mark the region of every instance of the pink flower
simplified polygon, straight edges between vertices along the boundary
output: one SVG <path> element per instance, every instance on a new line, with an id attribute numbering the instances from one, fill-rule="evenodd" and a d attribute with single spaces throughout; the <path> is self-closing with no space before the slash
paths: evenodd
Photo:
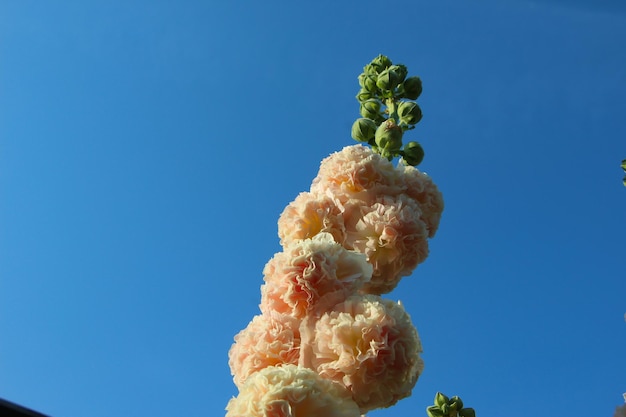
<path id="1" fill-rule="evenodd" d="M 343 243 L 345 236 L 345 230 L 343 217 L 338 206 L 337 207 L 331 198 L 321 195 L 314 195 L 307 192 L 303 192 L 292 202 L 285 208 L 278 221 L 278 233 L 281 240 L 281 245 L 286 246 L 296 240 L 311 238 L 321 232 L 327 232 L 331 234 L 336 242 Z"/>
<path id="2" fill-rule="evenodd" d="M 413 200 L 403 195 L 396 197 L 381 197 L 371 206 L 362 206 L 360 216 L 355 216 L 350 224 L 346 224 L 347 234 L 345 247 L 365 254 L 374 268 L 372 279 L 365 285 L 362 291 L 373 294 L 381 294 L 389 292 L 396 287 L 402 277 L 410 275 L 417 265 L 425 260 L 428 255 L 428 232 L 424 223 L 420 218 L 421 214 L 419 207 Z"/>
<path id="3" fill-rule="evenodd" d="M 347 250 L 333 240 L 329 233 L 320 233 L 313 238 L 295 241 L 285 248 L 284 252 L 278 253 L 269 261 L 264 270 L 265 283 L 261 288 L 262 295 L 260 309 L 265 313 L 273 311 L 290 315 L 301 319 L 311 314 L 319 314 L 357 292 L 371 277 L 372 267 L 367 261 L 364 255 Z"/>
<path id="4" fill-rule="evenodd" d="M 299 365 L 313 369 L 323 377 L 341 383 L 350 390 L 362 413 L 378 408 L 388 407 L 405 397 L 409 396 L 423 368 L 423 362 L 419 355 L 422 350 L 417 331 L 401 304 L 372 295 L 357 296 L 351 297 L 317 319 L 307 319 L 301 328 L 302 336 L 302 348 Z"/>
<path id="5" fill-rule="evenodd" d="M 433 237 L 437 231 L 444 206 L 444 201 L 441 193 L 430 177 L 426 174 L 411 166 L 400 166 L 397 168 L 403 172 L 403 180 L 406 185 L 406 194 L 418 202 L 422 213 L 421 217 L 425 223 L 429 233 L 429 237 Z"/>
<path id="6" fill-rule="evenodd" d="M 268 367 L 252 375 L 241 388 L 238 396 L 230 400 L 226 408 L 227 412 L 226 417 L 360 417 L 360 412 L 358 407 L 351 398 L 350 393 L 340 385 L 324 379 L 310 369 L 300 368 L 294 365 L 284 365 L 276 367 Z"/>
<path id="7" fill-rule="evenodd" d="M 342 151 L 331 154 L 321 162 L 320 168 L 317 176 L 313 181 L 310 192 L 317 195 L 330 195 L 337 199 L 338 203 L 342 204 L 351 199 L 358 199 L 368 203 L 380 195 L 395 195 L 402 191 L 401 184 L 398 184 L 398 173 L 390 161 L 373 152 L 371 148 L 361 145 L 346 146 Z"/>
<path id="8" fill-rule="evenodd" d="M 301 321 L 289 316 L 274 313 L 255 316 L 245 329 L 235 336 L 235 341 L 229 352 L 229 363 L 235 384 L 239 387 L 254 373 L 268 367 L 283 364 L 297 364 L 299 358 L 300 340 L 299 326 Z"/>

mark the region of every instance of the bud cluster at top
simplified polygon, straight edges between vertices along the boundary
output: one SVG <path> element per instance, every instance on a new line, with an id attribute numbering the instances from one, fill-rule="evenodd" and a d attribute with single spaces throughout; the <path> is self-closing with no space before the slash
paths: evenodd
<path id="1" fill-rule="evenodd" d="M 402 138 L 405 131 L 413 129 L 422 117 L 421 109 L 415 101 L 420 95 L 422 91 L 421 79 L 416 76 L 408 77 L 407 67 L 401 64 L 394 65 L 389 58 L 381 54 L 364 67 L 364 71 L 358 76 L 360 90 L 356 97 L 360 104 L 360 118 L 353 123 L 351 135 L 356 141 L 368 143 L 373 150 L 389 160 L 399 156 L 406 165 L 416 166 L 421 163 L 424 156 L 424 150 L 418 142 L 412 141 L 403 146 Z"/>
<path id="2" fill-rule="evenodd" d="M 464 407 L 463 401 L 457 396 L 454 396 L 450 398 L 438 391 L 434 400 L 434 405 L 427 408 L 427 413 L 428 417 L 476 417 L 475 410 L 471 408 Z"/>

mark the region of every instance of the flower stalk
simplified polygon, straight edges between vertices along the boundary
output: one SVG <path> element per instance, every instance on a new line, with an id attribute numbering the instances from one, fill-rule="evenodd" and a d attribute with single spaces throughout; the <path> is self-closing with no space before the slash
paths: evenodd
<path id="1" fill-rule="evenodd" d="M 380 55 L 365 66 L 358 78 L 361 89 L 357 95 L 361 117 L 353 123 L 350 135 L 361 144 L 346 147 L 322 160 L 319 171 L 308 190 L 299 194 L 284 210 L 278 219 L 278 234 L 282 248 L 264 267 L 261 291 L 260 313 L 236 335 L 229 353 L 229 365 L 239 394 L 228 402 L 226 417 L 300 416 L 361 417 L 371 410 L 389 407 L 410 395 L 423 370 L 422 347 L 418 332 L 402 303 L 384 298 L 429 255 L 429 239 L 435 236 L 444 206 L 442 194 L 429 176 L 415 168 L 424 159 L 423 147 L 416 141 L 403 142 L 403 133 L 416 127 L 423 115 L 416 101 L 422 90 L 420 77 L 409 77 L 405 65 L 394 65 L 388 57 Z M 464 407 L 461 399 L 437 393 L 435 404 L 427 409 L 428 417 L 476 417 L 473 409 Z M 403 164 L 393 165 L 391 160 L 400 157 Z"/>

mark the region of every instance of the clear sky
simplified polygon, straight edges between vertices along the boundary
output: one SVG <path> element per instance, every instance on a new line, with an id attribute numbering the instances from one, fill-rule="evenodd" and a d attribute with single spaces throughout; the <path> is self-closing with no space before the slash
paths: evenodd
<path id="1" fill-rule="evenodd" d="M 572 416 L 611 416 L 626 389 L 626 194 L 619 162 L 626 157 L 626 7 L 619 1 L 328 1 L 58 1 L 6 0 L 0 6 L 0 397 L 57 417 L 168 416 L 222 416 L 228 399 L 237 393 L 226 360 L 233 337 L 258 313 L 263 266 L 280 249 L 276 224 L 280 212 L 300 192 L 308 189 L 322 158 L 352 143 L 349 127 L 358 115 L 357 76 L 371 59 L 382 52 L 423 79 L 423 121 L 409 135 L 423 144 L 427 154 L 420 168 L 429 173 L 445 196 L 446 207 L 428 259 L 388 297 L 402 300 L 420 333 L 426 367 L 411 396 L 392 408 L 369 413 L 371 417 L 421 417 L 437 391 L 460 396 L 483 417 Z"/>

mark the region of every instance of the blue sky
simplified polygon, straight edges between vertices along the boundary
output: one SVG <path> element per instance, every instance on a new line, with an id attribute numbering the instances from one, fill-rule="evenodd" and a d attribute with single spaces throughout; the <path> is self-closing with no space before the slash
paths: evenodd
<path id="1" fill-rule="evenodd" d="M 307 190 L 323 157 L 352 143 L 349 127 L 358 115 L 357 76 L 369 60 L 382 52 L 423 79 L 423 120 L 409 135 L 422 143 L 427 153 L 421 168 L 430 174 L 444 194 L 446 209 L 429 258 L 388 297 L 402 300 L 423 338 L 425 369 L 411 397 L 392 408 L 369 413 L 371 417 L 423 416 L 436 391 L 460 396 L 482 416 L 610 416 L 626 390 L 626 256 L 626 195 L 619 162 L 626 157 L 626 8 L 618 2 L 515 1 L 359 2 L 68 1 L 44 2 L 8 0 L 0 9 L 0 396 L 55 417 L 164 416 L 219 416 L 235 390 L 226 359 L 233 338 L 258 311 L 263 266 L 279 248 L 276 225 L 280 212 L 299 192 Z"/>

